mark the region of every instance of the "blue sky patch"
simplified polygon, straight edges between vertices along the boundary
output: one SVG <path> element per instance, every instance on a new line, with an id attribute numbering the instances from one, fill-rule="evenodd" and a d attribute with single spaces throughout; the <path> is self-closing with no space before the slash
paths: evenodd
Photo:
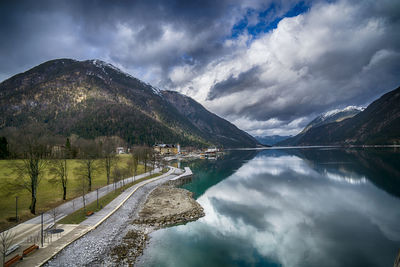
<path id="1" fill-rule="evenodd" d="M 259 12 L 257 16 L 258 22 L 256 25 L 249 25 L 248 17 L 254 16 L 255 10 L 248 9 L 246 16 L 233 26 L 232 33 L 230 38 L 234 39 L 241 35 L 246 30 L 253 38 L 257 38 L 260 33 L 265 33 L 270 31 L 276 28 L 278 24 L 283 18 L 290 17 L 294 17 L 300 14 L 304 13 L 308 11 L 310 7 L 304 1 L 298 3 L 283 16 L 275 18 L 271 20 L 271 17 L 275 17 L 273 13 L 276 13 L 276 7 L 274 3 L 269 6 L 266 10 Z"/>

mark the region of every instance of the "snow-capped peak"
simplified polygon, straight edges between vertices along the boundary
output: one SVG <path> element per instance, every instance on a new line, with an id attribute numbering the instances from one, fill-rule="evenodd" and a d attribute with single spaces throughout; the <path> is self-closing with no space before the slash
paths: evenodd
<path id="1" fill-rule="evenodd" d="M 153 92 L 154 93 L 160 96 L 160 97 L 164 97 L 163 96 L 161 92 L 161 89 L 158 88 L 150 85 L 151 88 Z"/>
<path id="2" fill-rule="evenodd" d="M 89 62 L 90 62 L 97 67 L 102 69 L 105 73 L 104 67 L 106 67 L 110 68 L 114 70 L 125 74 L 123 71 L 111 64 L 103 61 L 101 60 L 96 59 L 92 60 L 89 60 Z"/>
<path id="3" fill-rule="evenodd" d="M 161 97 L 163 97 L 163 96 L 160 89 L 149 84 L 140 80 L 125 72 L 111 64 L 103 61 L 101 60 L 95 59 L 93 60 L 89 60 L 89 62 L 96 66 L 96 67 L 101 69 L 104 72 L 102 73 L 108 74 L 105 69 L 105 67 L 110 68 L 126 76 L 127 77 L 137 80 L 143 84 L 149 86 L 152 90 L 153 93 Z"/>
<path id="4" fill-rule="evenodd" d="M 342 109 L 334 109 L 324 113 L 324 114 L 321 115 L 322 118 L 326 118 L 332 116 L 341 112 L 354 111 L 362 111 L 366 108 L 358 106 L 357 106 L 348 106 Z"/>

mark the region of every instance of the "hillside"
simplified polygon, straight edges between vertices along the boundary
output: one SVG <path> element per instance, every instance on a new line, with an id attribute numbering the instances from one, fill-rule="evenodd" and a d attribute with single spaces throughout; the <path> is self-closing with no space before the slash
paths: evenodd
<path id="1" fill-rule="evenodd" d="M 185 116 L 195 127 L 208 136 L 208 140 L 214 143 L 219 143 L 224 144 L 228 147 L 235 147 L 237 143 L 242 144 L 248 147 L 253 147 L 256 141 L 252 136 L 240 130 L 235 126 L 229 122 L 208 111 L 201 105 L 192 99 L 179 93 L 171 91 L 161 91 L 162 94 L 168 102 L 176 108 L 182 116 Z"/>
<path id="2" fill-rule="evenodd" d="M 271 146 L 275 145 L 277 143 L 287 139 L 291 137 L 292 136 L 283 136 L 277 135 L 273 135 L 271 136 L 255 136 L 255 139 L 259 142 L 264 145 Z"/>
<path id="3" fill-rule="evenodd" d="M 335 122 L 340 122 L 346 119 L 354 117 L 356 115 L 362 111 L 362 109 L 353 106 L 349 106 L 341 110 L 335 110 L 327 112 L 317 117 L 313 120 L 303 129 L 301 133 L 306 133 L 309 129 Z"/>
<path id="4" fill-rule="evenodd" d="M 319 126 L 310 128 L 309 130 L 294 137 L 276 144 L 279 145 L 358 145 L 369 145 L 400 144 L 400 87 L 384 95 L 372 103 L 363 111 L 351 118 L 336 122 L 329 123 Z"/>
<path id="5" fill-rule="evenodd" d="M 297 145 L 300 141 L 306 134 L 310 130 L 328 124 L 336 122 L 340 122 L 353 117 L 362 111 L 362 109 L 353 106 L 349 106 L 341 110 L 338 109 L 327 112 L 318 116 L 309 123 L 306 126 L 300 133 L 293 137 L 280 141 L 276 142 L 276 145 L 288 145 L 290 146 Z"/>
<path id="6" fill-rule="evenodd" d="M 227 147 L 257 146 L 257 142 L 250 136 L 227 121 L 207 111 L 198 103 L 187 97 L 180 97 L 176 103 L 169 101 L 167 95 L 172 93 L 163 92 L 125 73 L 110 64 L 97 60 L 78 61 L 70 59 L 58 59 L 46 62 L 25 72 L 14 76 L 0 84 L 0 111 L 3 115 L 0 119 L 0 130 L 9 127 L 23 127 L 33 122 L 43 123 L 52 133 L 67 136 L 74 134 L 87 138 L 116 135 L 121 137 L 131 144 L 153 144 L 157 142 L 173 143 L 179 142 L 183 145 L 193 145 L 200 146 L 217 145 Z M 200 112 L 204 125 L 197 124 L 178 109 L 180 99 L 185 101 L 194 106 L 195 113 Z M 221 137 L 216 137 L 214 133 L 221 133 Z M 208 127 L 207 122 L 212 122 Z"/>

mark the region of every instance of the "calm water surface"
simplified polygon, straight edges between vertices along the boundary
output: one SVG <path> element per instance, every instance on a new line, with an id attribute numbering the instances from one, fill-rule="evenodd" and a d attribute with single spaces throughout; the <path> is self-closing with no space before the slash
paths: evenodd
<path id="1" fill-rule="evenodd" d="M 204 207 L 206 216 L 195 222 L 160 230 L 151 234 L 151 239 L 139 263 L 145 266 L 392 266 L 400 246 L 400 151 L 392 149 L 299 149 L 293 150 L 235 151 L 218 160 L 204 160 L 188 163 L 196 175 L 192 182 L 184 186 L 195 194 L 198 202 Z"/>

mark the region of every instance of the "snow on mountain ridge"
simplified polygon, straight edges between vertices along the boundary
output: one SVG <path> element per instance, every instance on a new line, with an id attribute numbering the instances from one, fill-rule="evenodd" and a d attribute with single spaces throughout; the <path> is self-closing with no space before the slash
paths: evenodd
<path id="1" fill-rule="evenodd" d="M 362 111 L 366 108 L 364 107 L 356 106 L 350 105 L 352 106 L 347 106 L 346 108 L 340 109 L 335 109 L 328 111 L 321 115 L 321 119 L 325 119 L 332 116 L 337 114 L 341 112 L 351 111 L 353 110 Z"/>
<path id="2" fill-rule="evenodd" d="M 123 71 L 117 67 L 109 63 L 103 61 L 101 60 L 96 59 L 88 61 L 91 63 L 102 70 L 105 74 L 108 74 L 105 69 L 105 67 L 110 68 L 126 76 L 127 77 L 132 78 L 136 80 L 138 80 L 138 79 L 127 73 Z M 161 93 L 161 89 L 160 89 L 140 80 L 139 80 L 141 83 L 151 88 L 153 93 L 161 97 L 163 97 L 163 95 Z"/>
<path id="3" fill-rule="evenodd" d="M 109 63 L 107 63 L 101 60 L 95 59 L 93 60 L 89 60 L 89 62 L 90 62 L 97 67 L 102 69 L 104 73 L 105 72 L 106 73 L 105 69 L 103 68 L 106 67 L 110 68 L 114 70 L 125 74 L 123 71 L 113 65 Z"/>

